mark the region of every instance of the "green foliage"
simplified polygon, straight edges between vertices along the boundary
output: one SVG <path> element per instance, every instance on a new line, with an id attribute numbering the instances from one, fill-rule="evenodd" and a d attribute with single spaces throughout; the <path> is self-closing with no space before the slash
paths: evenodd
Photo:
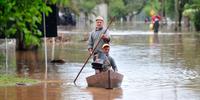
<path id="1" fill-rule="evenodd" d="M 144 2 L 146 2 L 146 0 L 58 0 L 58 3 L 59 7 L 66 7 L 68 8 L 76 14 L 77 14 L 77 16 L 80 11 L 84 12 L 87 17 L 90 14 L 96 15 L 98 13 L 94 12 L 94 7 L 95 9 L 96 5 L 103 3 L 106 3 L 108 6 L 108 13 L 109 11 L 108 15 L 109 17 L 116 16 L 118 18 L 122 17 L 123 15 L 123 17 L 127 15 L 133 14 L 133 12 L 138 12 L 138 10 L 139 10 L 144 6 Z M 63 4 L 65 3 L 68 5 L 60 5 Z"/>
<path id="2" fill-rule="evenodd" d="M 183 16 L 186 16 L 190 18 L 191 19 L 195 18 L 194 17 L 194 13 L 197 11 L 195 9 L 189 8 L 187 10 L 186 8 L 183 12 Z"/>
<path id="3" fill-rule="evenodd" d="M 167 0 L 165 1 L 166 7 L 165 5 L 166 9 L 165 7 L 166 13 L 166 15 L 172 19 L 176 18 L 175 17 L 175 0 Z"/>
<path id="4" fill-rule="evenodd" d="M 95 0 L 97 3 L 98 4 L 104 3 L 108 4 L 110 0 Z"/>
<path id="5" fill-rule="evenodd" d="M 82 0 L 78 3 L 80 3 L 79 8 L 80 6 L 80 10 L 86 13 L 91 13 L 93 9 L 96 5 L 96 1 L 94 0 Z"/>
<path id="6" fill-rule="evenodd" d="M 144 11 L 147 16 L 151 16 L 150 13 L 152 8 L 151 5 L 147 4 L 144 8 Z"/>
<path id="7" fill-rule="evenodd" d="M 150 16 L 151 9 L 152 10 L 155 12 L 155 15 L 156 13 L 157 15 L 160 10 L 161 9 L 159 0 L 148 0 L 146 5 L 144 9 L 145 14 L 148 16 Z"/>
<path id="8" fill-rule="evenodd" d="M 200 31 L 200 1 L 198 0 L 192 0 L 192 1 L 186 4 L 184 8 L 185 8 L 183 14 L 185 16 L 189 17 L 192 21 L 194 24 L 196 31 Z"/>
<path id="9" fill-rule="evenodd" d="M 51 8 L 46 5 L 43 1 L 44 0 L 1 0 L 0 3 L 0 27 L 0 33 L 5 35 L 7 37 L 11 37 L 9 36 L 15 35 L 19 38 L 18 39 L 22 38 L 25 40 L 25 44 L 28 45 L 32 44 L 36 44 L 38 45 L 39 38 L 35 37 L 41 35 L 41 33 L 38 29 L 38 27 L 37 25 L 41 23 L 42 19 L 42 12 L 44 12 L 47 16 L 50 11 L 51 13 Z M 52 0 L 48 2 L 55 2 L 55 0 Z"/>
<path id="10" fill-rule="evenodd" d="M 70 4 L 71 0 L 58 0 L 57 4 L 59 5 L 57 6 L 63 7 L 70 6 Z"/>
<path id="11" fill-rule="evenodd" d="M 110 16 L 114 16 L 119 18 L 120 17 L 124 16 L 126 12 L 125 6 L 123 1 L 121 0 L 110 0 L 109 11 Z"/>
<path id="12" fill-rule="evenodd" d="M 16 83 L 25 84 L 35 84 L 40 82 L 37 80 L 26 78 L 21 78 L 11 75 L 0 75 L 0 86 L 12 86 L 18 84 Z"/>
<path id="13" fill-rule="evenodd" d="M 125 5 L 125 10 L 126 8 L 125 12 L 126 10 L 126 15 L 140 12 L 142 9 L 142 7 L 143 9 L 146 4 L 146 0 L 123 0 Z"/>
<path id="14" fill-rule="evenodd" d="M 161 7 L 159 0 L 153 0 L 152 4 L 151 2 L 152 7 L 156 12 L 157 14 L 158 12 L 161 8 L 160 5 Z"/>
<path id="15" fill-rule="evenodd" d="M 71 11 L 77 15 L 79 15 L 79 7 L 78 8 L 76 3 L 75 0 L 54 0 L 57 1 L 57 6 L 58 6 L 59 10 L 65 9 L 64 8 L 68 8 Z M 76 1 L 77 1 L 77 0 Z"/>
<path id="16" fill-rule="evenodd" d="M 190 8 L 196 9 L 200 9 L 200 0 L 192 0 L 192 3 L 190 4 Z"/>
<path id="17" fill-rule="evenodd" d="M 198 0 L 193 0 L 194 3 L 191 5 L 191 9 L 192 8 L 196 10 L 194 14 L 194 19 L 193 17 L 194 24 L 196 31 L 200 31 L 200 1 Z"/>

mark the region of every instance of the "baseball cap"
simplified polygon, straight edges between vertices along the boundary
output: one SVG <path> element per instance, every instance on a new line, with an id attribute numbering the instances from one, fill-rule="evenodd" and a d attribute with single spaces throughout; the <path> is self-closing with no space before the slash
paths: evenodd
<path id="1" fill-rule="evenodd" d="M 99 17 L 96 17 L 96 21 L 99 20 L 105 21 L 103 20 L 105 19 L 101 16 L 97 16 Z"/>
<path id="2" fill-rule="evenodd" d="M 109 47 L 111 46 L 108 44 L 104 44 L 102 47 L 102 48 Z"/>

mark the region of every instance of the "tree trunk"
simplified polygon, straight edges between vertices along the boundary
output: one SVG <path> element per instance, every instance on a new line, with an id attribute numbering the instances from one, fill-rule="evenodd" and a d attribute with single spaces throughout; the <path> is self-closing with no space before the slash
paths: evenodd
<path id="1" fill-rule="evenodd" d="M 179 3 L 178 5 L 179 1 L 180 0 L 175 0 L 175 15 L 176 13 L 175 18 L 175 31 L 178 31 L 178 23 L 179 13 L 178 11 L 179 7 Z"/>
<path id="2" fill-rule="evenodd" d="M 184 31 L 190 31 L 190 20 L 188 16 L 184 16 L 183 19 L 184 27 Z"/>
<path id="3" fill-rule="evenodd" d="M 17 36 L 16 41 L 16 49 L 19 50 L 25 50 L 24 36 L 24 34 L 22 33 L 17 33 L 17 34 L 16 38 Z"/>
<path id="4" fill-rule="evenodd" d="M 184 7 L 184 5 L 188 2 L 190 1 L 186 0 L 177 0 L 175 1 L 175 5 L 176 15 L 177 13 L 176 18 L 176 28 L 175 29 L 179 31 L 181 31 L 181 27 L 182 27 L 181 23 L 182 19 L 182 15 Z M 178 20 L 178 25 L 177 23 Z"/>
<path id="5" fill-rule="evenodd" d="M 37 45 L 33 45 L 27 46 L 25 43 L 24 37 L 25 38 L 23 33 L 20 34 L 17 34 L 16 43 L 16 50 L 22 51 L 27 50 L 37 50 L 38 48 L 38 46 Z"/>
<path id="6" fill-rule="evenodd" d="M 181 27 L 182 27 L 181 23 L 182 19 L 182 11 L 180 9 L 179 11 L 178 24 L 178 31 L 181 31 Z"/>

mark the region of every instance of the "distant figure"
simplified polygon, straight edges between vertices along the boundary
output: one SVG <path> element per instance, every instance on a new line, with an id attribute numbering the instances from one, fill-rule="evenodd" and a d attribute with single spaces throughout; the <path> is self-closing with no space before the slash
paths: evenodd
<path id="1" fill-rule="evenodd" d="M 116 73 L 118 70 L 116 64 L 114 60 L 109 54 L 110 49 L 110 45 L 108 44 L 104 44 L 102 47 L 102 52 L 98 52 L 100 53 L 94 57 L 94 62 L 92 63 L 94 70 L 95 68 L 95 73 L 97 74 L 104 71 L 111 70 L 115 71 Z"/>
<path id="2" fill-rule="evenodd" d="M 156 15 L 154 16 L 152 16 L 152 21 L 154 33 L 157 34 L 159 30 L 159 26 L 160 16 Z"/>
<path id="3" fill-rule="evenodd" d="M 148 23 L 149 21 L 149 17 L 146 17 L 145 19 L 145 23 Z"/>

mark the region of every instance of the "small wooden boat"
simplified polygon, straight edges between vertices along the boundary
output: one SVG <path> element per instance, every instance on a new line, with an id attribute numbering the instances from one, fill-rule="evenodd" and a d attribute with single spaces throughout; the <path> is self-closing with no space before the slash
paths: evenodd
<path id="1" fill-rule="evenodd" d="M 99 87 L 109 89 L 115 88 L 119 88 L 121 85 L 123 79 L 123 75 L 119 73 L 115 72 L 111 70 L 107 70 L 109 71 L 99 73 L 88 77 L 86 78 L 88 85 L 88 87 Z"/>

